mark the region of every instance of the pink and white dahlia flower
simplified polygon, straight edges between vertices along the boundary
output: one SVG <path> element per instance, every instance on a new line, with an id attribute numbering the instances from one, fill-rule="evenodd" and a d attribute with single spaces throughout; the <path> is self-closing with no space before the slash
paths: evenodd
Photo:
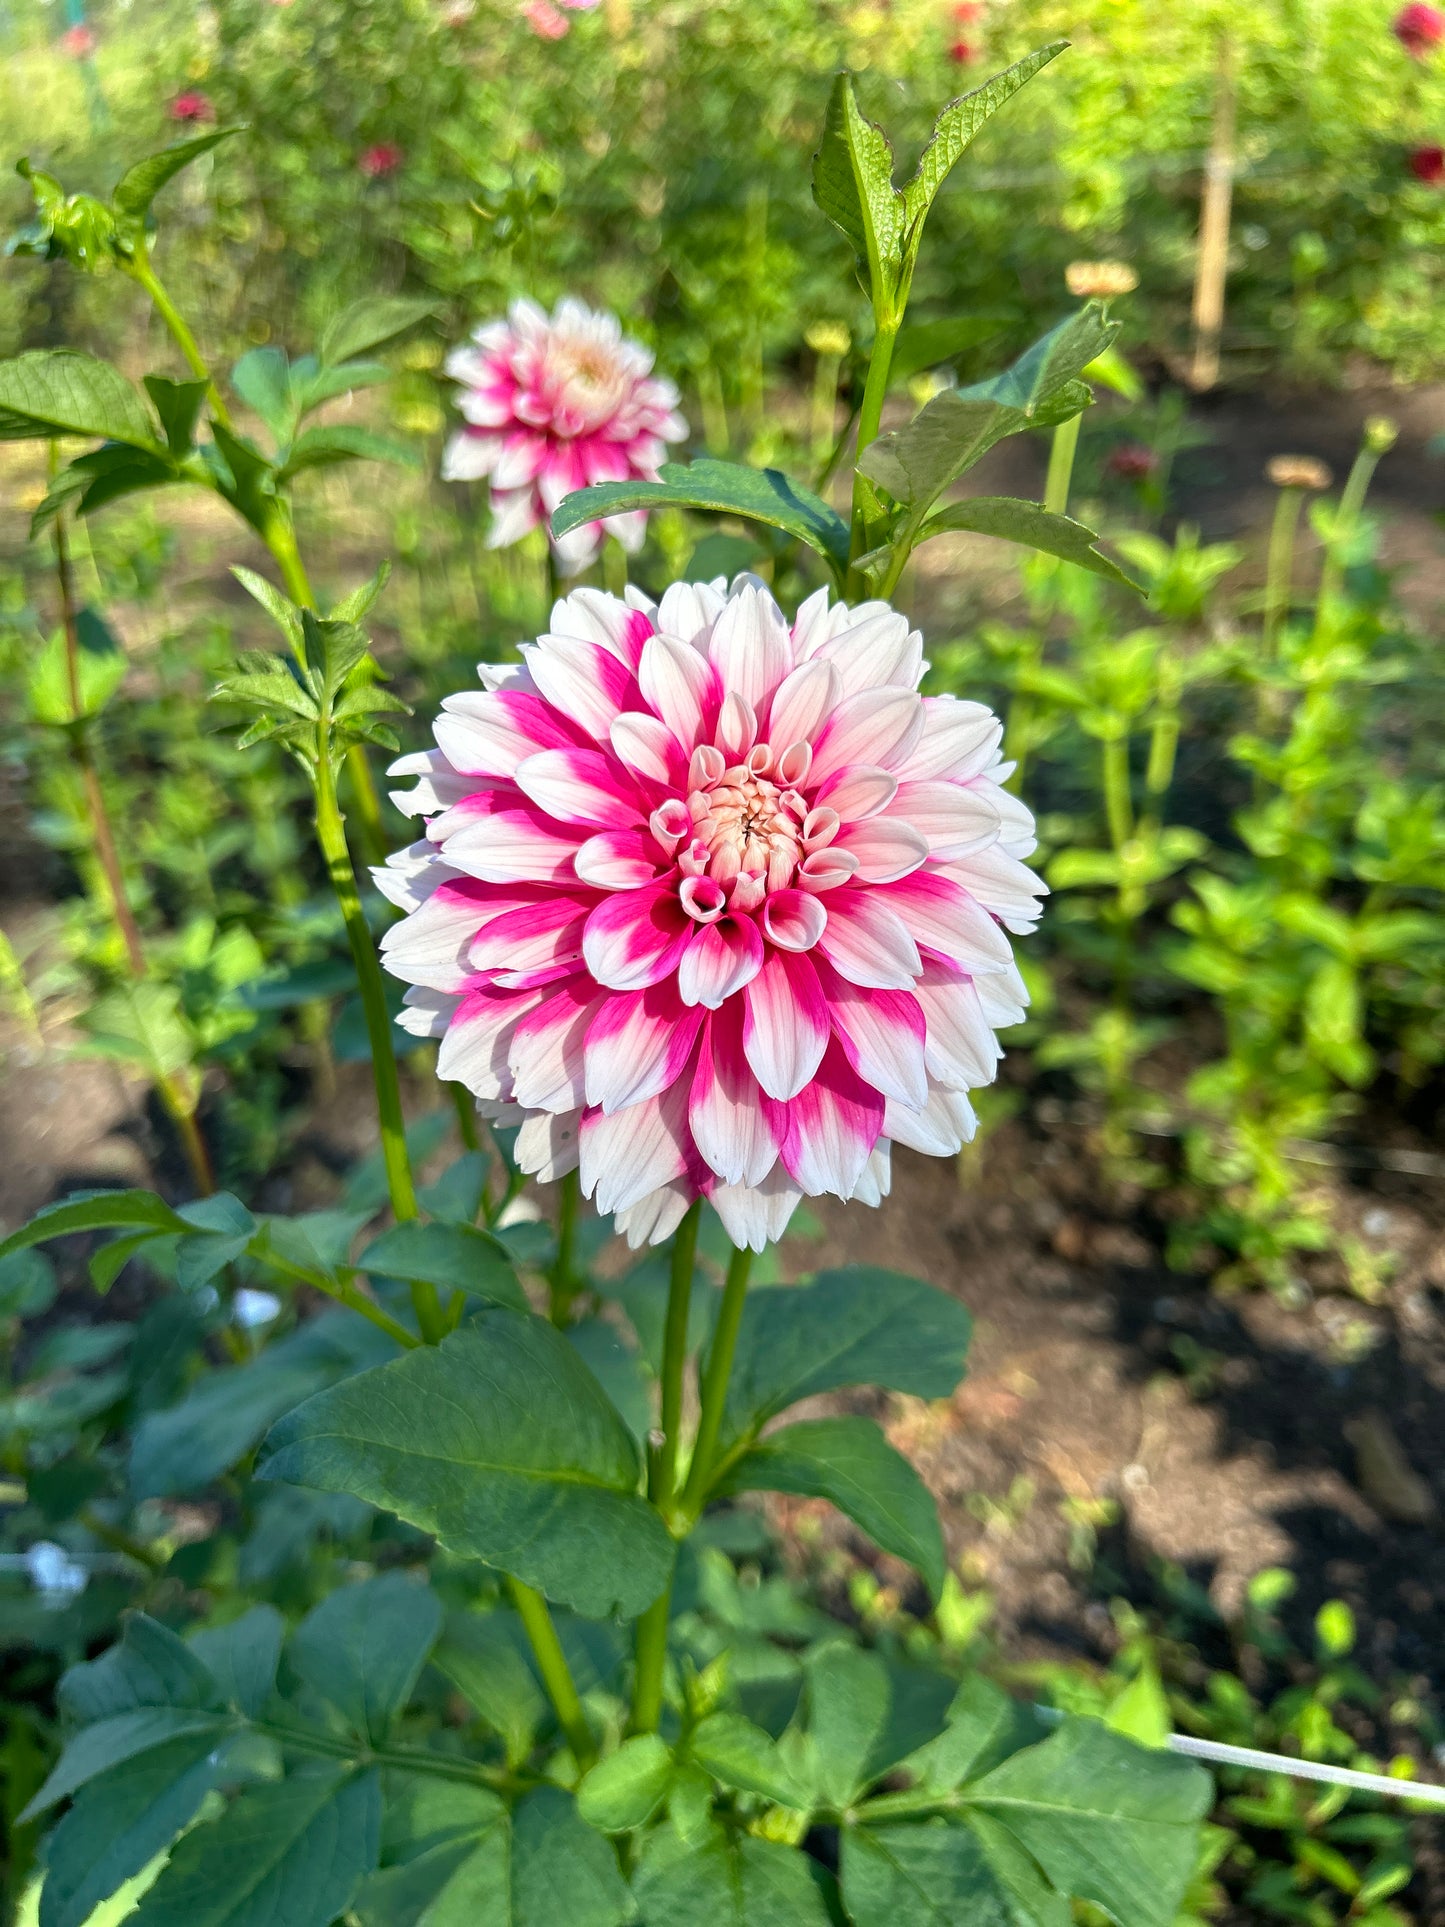
<path id="1" fill-rule="evenodd" d="M 1027 998 L 1005 932 L 1032 929 L 1044 887 L 1021 860 L 1036 847 L 1030 813 L 1001 786 L 1000 722 L 980 703 L 920 695 L 922 637 L 881 600 L 852 608 L 813 594 L 791 625 L 757 579 L 671 586 L 657 605 L 630 588 L 624 600 L 583 588 L 554 605 L 551 631 L 523 648 L 521 665 L 480 666 L 484 689 L 446 698 L 431 750 L 401 758 L 392 773 L 418 779 L 397 806 L 427 819 L 426 835 L 374 873 L 381 890 L 408 914 L 382 940 L 386 966 L 409 984 L 403 1026 L 440 1041 L 439 1075 L 467 1085 L 485 1116 L 520 1125 L 516 1155 L 526 1172 L 550 1181 L 580 1164 L 582 1189 L 635 1245 L 668 1237 L 697 1195 L 710 1199 L 735 1243 L 757 1249 L 780 1236 L 801 1197 L 826 1193 L 876 1203 L 888 1191 L 890 1145 L 954 1153 L 975 1129 L 966 1091 L 993 1079 L 1000 1054 L 994 1028 L 1021 1020 Z"/>
<path id="2" fill-rule="evenodd" d="M 623 335 L 616 317 L 569 298 L 561 301 L 552 317 L 526 298 L 513 301 L 507 319 L 486 324 L 475 332 L 471 344 L 450 354 L 446 371 L 463 389 L 458 403 L 466 425 L 449 441 L 442 464 L 445 480 L 490 479 L 492 512 L 489 546 L 507 546 L 544 523 L 561 565 L 573 574 L 591 564 L 606 532 L 616 535 L 631 553 L 642 546 L 647 514 L 637 510 L 585 525 L 560 538 L 551 536 L 549 517 L 567 494 L 597 482 L 655 478 L 669 443 L 686 438 L 675 385 L 652 373 L 652 355 Z"/>

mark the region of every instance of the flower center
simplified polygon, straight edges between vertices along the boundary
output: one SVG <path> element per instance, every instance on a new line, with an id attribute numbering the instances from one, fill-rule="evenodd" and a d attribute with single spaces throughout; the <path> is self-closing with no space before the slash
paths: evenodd
<path id="1" fill-rule="evenodd" d="M 604 345 L 585 341 L 564 341 L 555 344 L 549 357 L 551 374 L 557 385 L 556 392 L 561 405 L 572 412 L 587 426 L 595 426 L 615 412 L 625 395 L 627 382 L 614 353 Z"/>
<path id="2" fill-rule="evenodd" d="M 694 789 L 688 800 L 696 838 L 708 851 L 707 871 L 723 884 L 742 873 L 765 878 L 769 891 L 787 887 L 802 852 L 802 821 L 807 808 L 795 791 L 782 791 L 775 783 L 739 764 L 725 770 L 720 779 L 703 789 Z"/>

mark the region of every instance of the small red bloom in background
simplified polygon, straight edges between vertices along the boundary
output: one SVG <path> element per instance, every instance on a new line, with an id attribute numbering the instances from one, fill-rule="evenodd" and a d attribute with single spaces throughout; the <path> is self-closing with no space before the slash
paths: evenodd
<path id="1" fill-rule="evenodd" d="M 978 50 L 972 43 L 962 38 L 958 38 L 951 43 L 948 49 L 948 58 L 954 63 L 960 65 L 970 64 L 978 57 Z"/>
<path id="2" fill-rule="evenodd" d="M 60 46 L 67 55 L 77 59 L 89 58 L 95 52 L 97 43 L 95 35 L 89 27 L 83 24 L 79 24 L 68 29 L 60 38 Z"/>
<path id="3" fill-rule="evenodd" d="M 570 30 L 570 24 L 565 15 L 548 0 L 527 0 L 521 12 L 535 34 L 545 40 L 561 40 Z"/>
<path id="4" fill-rule="evenodd" d="M 1439 186 L 1445 183 L 1445 149 L 1438 145 L 1431 145 L 1415 149 L 1409 156 L 1409 168 L 1415 178 L 1426 185 Z"/>
<path id="5" fill-rule="evenodd" d="M 957 0 L 952 9 L 953 19 L 961 26 L 974 23 L 982 17 L 984 10 L 982 0 Z"/>
<path id="6" fill-rule="evenodd" d="M 168 118 L 178 122 L 188 124 L 197 124 L 214 121 L 216 117 L 216 111 L 208 96 L 197 90 L 187 90 L 176 96 L 167 108 Z"/>
<path id="7" fill-rule="evenodd" d="M 1138 481 L 1147 479 L 1157 472 L 1160 465 L 1158 456 L 1155 451 L 1140 443 L 1124 443 L 1111 450 L 1104 464 L 1106 473 L 1117 479 Z"/>
<path id="8" fill-rule="evenodd" d="M 1413 0 L 1404 6 L 1394 20 L 1392 30 L 1402 46 L 1412 58 L 1422 59 L 1445 39 L 1445 11 L 1422 0 Z"/>
<path id="9" fill-rule="evenodd" d="M 368 179 L 384 178 L 396 172 L 402 164 L 404 157 L 402 148 L 392 142 L 379 142 L 367 148 L 357 157 L 357 169 Z"/>

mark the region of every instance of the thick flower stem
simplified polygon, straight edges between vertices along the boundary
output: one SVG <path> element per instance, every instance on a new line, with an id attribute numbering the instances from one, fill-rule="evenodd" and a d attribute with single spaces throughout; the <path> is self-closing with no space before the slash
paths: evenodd
<path id="1" fill-rule="evenodd" d="M 1266 665 L 1273 666 L 1277 660 L 1279 632 L 1289 613 L 1291 597 L 1295 541 L 1304 497 L 1304 490 L 1295 486 L 1280 489 L 1273 517 L 1269 542 L 1263 618 Z"/>
<path id="2" fill-rule="evenodd" d="M 515 1608 L 523 1624 L 546 1689 L 563 1732 L 580 1770 L 585 1770 L 595 1756 L 595 1747 L 579 1696 L 549 1610 L 543 1596 L 516 1578 L 508 1575 L 507 1585 Z"/>
<path id="3" fill-rule="evenodd" d="M 1043 505 L 1050 513 L 1066 514 L 1083 414 L 1078 414 L 1057 425 L 1053 432 Z"/>
<path id="4" fill-rule="evenodd" d="M 391 1207 L 398 1223 L 418 1217 L 418 1209 L 406 1140 L 392 1030 L 377 953 L 361 905 L 336 795 L 328 743 L 323 740 L 318 747 L 315 823 L 319 846 L 341 909 L 359 985 L 372 1060 L 374 1082 Z M 427 1343 L 438 1343 L 447 1329 L 435 1286 L 413 1282 L 410 1292 L 420 1331 Z"/>
<path id="5" fill-rule="evenodd" d="M 681 1507 L 689 1520 L 695 1521 L 702 1511 L 714 1465 L 752 1262 L 750 1249 L 735 1249 L 730 1263 L 722 1301 L 709 1352 L 702 1387 L 700 1421 Z"/>
<path id="6" fill-rule="evenodd" d="M 1365 436 L 1346 479 L 1321 574 L 1316 607 L 1314 637 L 1319 638 L 1343 588 L 1345 569 L 1345 551 L 1356 529 L 1373 473 L 1381 457 L 1397 438 L 1394 425 L 1383 420 L 1366 423 Z"/>
<path id="7" fill-rule="evenodd" d="M 877 323 L 860 411 L 855 454 L 855 465 L 879 433 L 884 402 L 887 394 L 894 347 L 902 318 L 900 314 Z M 855 561 L 869 548 L 869 527 L 867 504 L 871 498 L 868 484 L 861 474 L 855 472 L 849 561 Z"/>
<path id="8" fill-rule="evenodd" d="M 556 1253 L 549 1281 L 549 1315 L 554 1326 L 562 1329 L 570 1322 L 572 1305 L 578 1290 L 576 1274 L 576 1236 L 580 1205 L 580 1182 L 578 1172 L 574 1170 L 565 1174 L 560 1182 L 559 1191 Z"/>
<path id="9" fill-rule="evenodd" d="M 216 421 L 229 432 L 234 428 L 225 404 L 191 330 L 152 268 L 143 242 L 125 269 L 144 291 L 175 341 L 193 374 L 208 384 L 208 401 Z"/>

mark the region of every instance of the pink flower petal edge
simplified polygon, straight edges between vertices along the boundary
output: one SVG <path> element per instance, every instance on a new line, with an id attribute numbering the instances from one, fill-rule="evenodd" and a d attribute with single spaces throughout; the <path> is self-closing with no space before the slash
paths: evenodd
<path id="1" fill-rule="evenodd" d="M 1023 861 L 1035 848 L 1032 817 L 1006 790 L 998 721 L 981 703 L 920 695 L 921 638 L 884 602 L 848 607 L 819 590 L 789 623 L 763 584 L 746 577 L 670 587 L 659 602 L 580 588 L 554 605 L 549 632 L 524 648 L 522 665 L 481 666 L 483 690 L 448 698 L 435 732 L 440 749 L 402 757 L 391 773 L 416 785 L 393 793 L 400 809 L 427 819 L 425 835 L 374 873 L 379 889 L 406 914 L 382 940 L 386 967 L 408 984 L 402 1026 L 440 1041 L 439 1074 L 467 1085 L 492 1120 L 519 1125 L 518 1162 L 545 1181 L 580 1167 L 582 1189 L 634 1245 L 666 1239 L 697 1196 L 711 1200 L 734 1243 L 758 1249 L 781 1234 L 801 1197 L 825 1194 L 877 1204 L 888 1189 L 891 1143 L 948 1156 L 974 1132 L 968 1090 L 992 1080 L 1001 1054 L 995 1030 L 1021 1020 L 1028 1000 L 1008 938 L 1032 930 L 1045 887 Z"/>
<path id="2" fill-rule="evenodd" d="M 542 525 L 565 572 L 577 574 L 594 561 L 606 533 L 614 534 L 631 553 L 641 548 L 647 516 L 633 511 L 583 526 L 560 538 L 551 535 L 550 516 L 567 494 L 599 482 L 656 478 L 668 445 L 687 437 L 675 385 L 654 373 L 651 353 L 623 335 L 617 317 L 567 297 L 549 315 L 529 299 L 514 300 L 506 319 L 486 323 L 447 360 L 447 372 L 458 385 L 463 425 L 445 447 L 442 472 L 447 480 L 489 480 L 491 492 L 490 546 L 507 546 Z M 545 0 L 534 1 L 566 33 L 567 19 Z"/>

